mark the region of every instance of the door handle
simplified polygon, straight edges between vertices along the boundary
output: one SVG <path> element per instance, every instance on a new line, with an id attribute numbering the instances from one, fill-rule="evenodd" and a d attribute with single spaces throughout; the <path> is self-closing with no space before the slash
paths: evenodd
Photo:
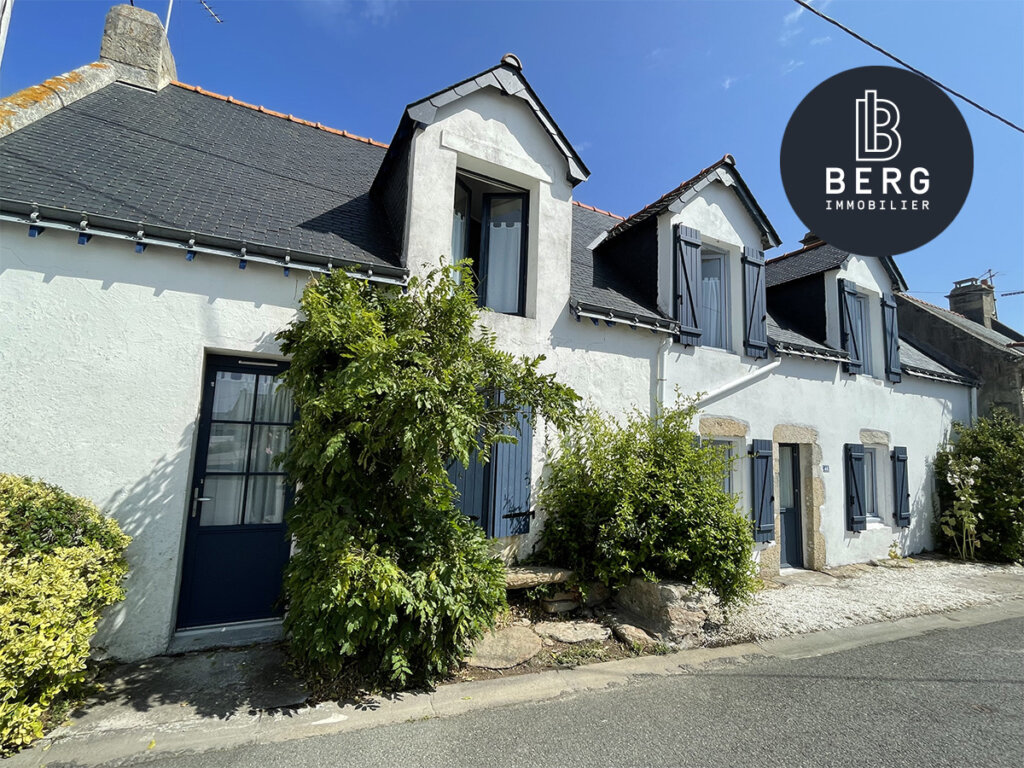
<path id="1" fill-rule="evenodd" d="M 191 509 L 191 517 L 195 518 L 198 511 L 198 506 L 200 502 L 205 502 L 214 501 L 213 497 L 203 497 L 199 496 L 199 487 L 193 487 L 193 495 Z"/>

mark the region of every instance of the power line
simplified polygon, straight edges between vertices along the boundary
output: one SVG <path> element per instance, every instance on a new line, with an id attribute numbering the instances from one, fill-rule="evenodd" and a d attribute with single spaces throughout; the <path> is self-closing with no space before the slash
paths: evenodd
<path id="1" fill-rule="evenodd" d="M 927 80 L 934 85 L 955 96 L 979 110 L 1023 134 L 1024 128 L 1001 116 L 969 98 L 963 94 L 942 83 L 877 45 L 873 43 L 836 20 L 830 17 L 804 0 L 794 0 L 797 4 L 840 29 L 873 49 Z"/>

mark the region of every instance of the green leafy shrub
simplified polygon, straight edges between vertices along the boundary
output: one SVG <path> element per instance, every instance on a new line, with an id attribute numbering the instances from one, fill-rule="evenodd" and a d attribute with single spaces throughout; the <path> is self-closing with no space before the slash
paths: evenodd
<path id="1" fill-rule="evenodd" d="M 434 682 L 460 662 L 505 604 L 504 567 L 492 554 L 480 528 L 456 510 L 446 468 L 452 458 L 468 466 L 474 448 L 485 458 L 492 444 L 516 439 L 503 431 L 514 426 L 521 407 L 563 427 L 575 413 L 576 394 L 537 370 L 543 358 L 523 359 L 496 350 L 494 334 L 477 328 L 478 310 L 467 272 L 446 268 L 409 282 L 408 290 L 358 281 L 338 272 L 310 283 L 303 294 L 300 318 L 280 334 L 283 349 L 293 360 L 283 380 L 292 389 L 299 412 L 284 465 L 297 487 L 296 501 L 287 518 L 298 549 L 286 568 L 285 582 L 288 610 L 285 622 L 294 656 L 319 692 L 344 691 L 355 684 L 387 689 Z"/>
<path id="2" fill-rule="evenodd" d="M 52 485 L 4 473 L 0 477 L 0 753 L 12 752 L 41 736 L 51 710 L 85 678 L 90 645 L 102 609 L 124 598 L 120 582 L 128 569 L 122 553 L 130 541 L 114 521 L 103 516 L 91 502 L 73 496 Z"/>
<path id="3" fill-rule="evenodd" d="M 727 460 L 715 446 L 701 443 L 689 427 L 697 411 L 691 403 L 684 403 L 653 418 L 639 412 L 631 413 L 622 424 L 588 408 L 580 422 L 563 432 L 559 453 L 549 464 L 549 473 L 541 489 L 540 502 L 547 515 L 541 539 L 540 558 L 573 569 L 581 581 L 597 580 L 612 588 L 625 584 L 632 576 L 684 581 L 715 590 L 724 606 L 743 600 L 754 591 L 751 522 L 736 511 L 736 499 L 721 487 Z"/>
<path id="4" fill-rule="evenodd" d="M 938 453 L 935 460 L 939 509 L 939 519 L 936 533 L 937 545 L 946 552 L 993 561 L 1024 562 L 1024 425 L 1017 421 L 1004 409 L 997 409 L 991 416 L 979 419 L 974 426 L 954 424 L 954 441 Z"/>

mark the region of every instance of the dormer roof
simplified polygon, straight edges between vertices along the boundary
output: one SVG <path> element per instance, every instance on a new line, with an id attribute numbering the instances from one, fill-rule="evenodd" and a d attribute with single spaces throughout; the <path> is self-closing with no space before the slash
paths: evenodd
<path id="1" fill-rule="evenodd" d="M 766 250 L 782 243 L 780 237 L 737 170 L 735 158 L 731 154 L 727 154 L 719 160 L 698 173 L 641 210 L 628 217 L 608 232 L 607 239 L 615 237 L 648 219 L 669 210 L 678 211 L 691 199 L 697 196 L 706 186 L 717 181 L 722 183 L 734 192 L 748 212 L 760 231 L 762 248 Z"/>

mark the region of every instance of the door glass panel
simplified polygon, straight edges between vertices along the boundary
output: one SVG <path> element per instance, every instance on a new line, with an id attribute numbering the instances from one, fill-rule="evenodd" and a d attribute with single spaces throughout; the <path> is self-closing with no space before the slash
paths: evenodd
<path id="1" fill-rule="evenodd" d="M 250 427 L 246 424 L 214 423 L 211 426 L 207 457 L 207 470 L 213 472 L 244 472 Z"/>
<path id="2" fill-rule="evenodd" d="M 784 509 L 791 509 L 795 507 L 795 496 L 793 482 L 793 448 L 784 446 L 780 448 L 779 486 L 780 488 L 780 507 Z"/>
<path id="3" fill-rule="evenodd" d="M 273 460 L 288 447 L 289 427 L 283 426 L 257 426 L 255 428 L 250 468 L 250 472 L 263 472 L 280 471 L 281 467 Z"/>
<path id="4" fill-rule="evenodd" d="M 259 376 L 256 406 L 255 421 L 260 422 L 275 422 L 291 424 L 294 413 L 294 407 L 292 393 L 290 389 L 284 386 L 280 378 L 266 375 Z"/>
<path id="5" fill-rule="evenodd" d="M 212 500 L 201 503 L 200 526 L 227 525 L 236 525 L 241 522 L 242 500 L 245 477 L 241 475 L 233 476 L 213 476 L 206 477 L 202 495 Z"/>
<path id="6" fill-rule="evenodd" d="M 219 371 L 216 377 L 212 418 L 218 420 L 250 421 L 252 415 L 252 408 L 257 376 L 253 374 L 224 371 Z"/>
<path id="7" fill-rule="evenodd" d="M 246 507 L 246 524 L 277 524 L 283 522 L 286 497 L 285 475 L 250 476 L 247 502 Z"/>
<path id="8" fill-rule="evenodd" d="M 485 223 L 487 239 L 485 305 L 494 311 L 513 314 L 519 313 L 523 226 L 523 199 L 518 196 L 510 198 L 495 197 L 490 200 L 488 219 Z"/>

